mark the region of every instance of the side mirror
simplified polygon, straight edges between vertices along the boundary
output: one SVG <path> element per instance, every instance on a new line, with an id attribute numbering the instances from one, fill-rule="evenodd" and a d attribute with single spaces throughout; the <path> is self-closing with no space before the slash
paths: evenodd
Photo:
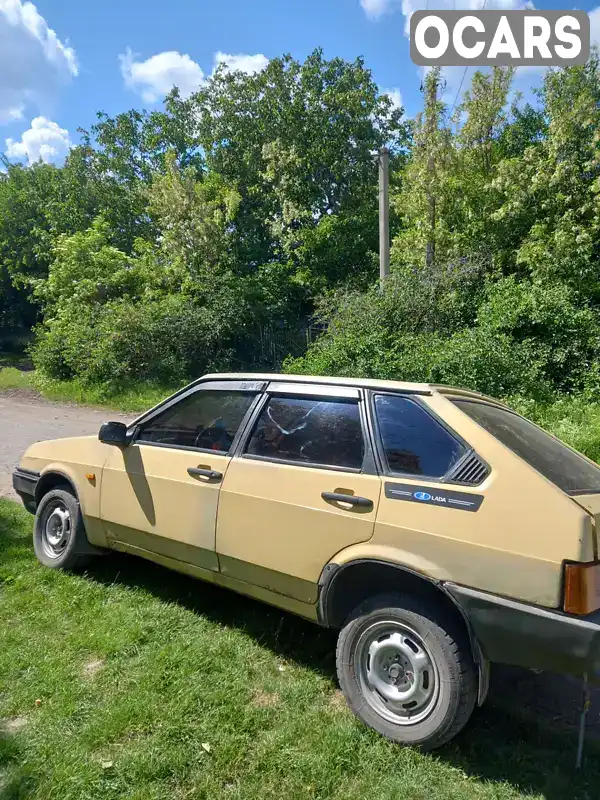
<path id="1" fill-rule="evenodd" d="M 127 444 L 127 427 L 123 422 L 112 421 L 103 424 L 100 429 L 98 437 L 101 442 L 112 445 L 123 446 Z"/>

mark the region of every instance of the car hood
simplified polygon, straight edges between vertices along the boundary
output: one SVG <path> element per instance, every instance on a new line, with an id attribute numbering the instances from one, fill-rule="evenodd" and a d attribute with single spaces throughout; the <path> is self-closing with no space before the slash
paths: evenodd
<path id="1" fill-rule="evenodd" d="M 28 448 L 18 464 L 23 468 L 42 472 L 49 465 L 55 465 L 84 464 L 92 466 L 102 466 L 107 456 L 107 446 L 99 441 L 97 435 L 73 437 L 36 442 Z"/>

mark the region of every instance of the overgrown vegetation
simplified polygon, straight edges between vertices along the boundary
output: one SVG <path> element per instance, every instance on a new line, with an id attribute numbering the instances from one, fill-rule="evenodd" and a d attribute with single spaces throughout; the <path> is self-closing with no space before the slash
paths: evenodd
<path id="1" fill-rule="evenodd" d="M 188 100 L 173 92 L 160 112 L 131 111 L 113 118 L 102 115 L 61 167 L 8 165 L 0 180 L 0 338 L 20 338 L 34 325 L 33 358 L 42 386 L 78 386 L 76 393 L 115 397 L 130 385 L 175 386 L 209 370 L 273 367 L 287 354 L 286 370 L 454 383 L 504 397 L 513 396 L 547 405 L 570 395 L 597 401 L 600 387 L 600 68 L 595 54 L 586 65 L 548 72 L 534 104 L 525 103 L 511 91 L 512 71 L 506 68 L 478 74 L 452 117 L 441 100 L 440 72 L 431 70 L 424 84 L 424 112 L 408 122 L 380 91 L 362 61 L 326 60 L 318 50 L 301 64 L 286 55 L 253 76 L 222 69 Z M 377 284 L 377 169 L 373 153 L 385 143 L 392 149 L 392 273 L 382 291 Z M 305 328 L 316 322 L 321 335 L 306 336 Z"/>
<path id="2" fill-rule="evenodd" d="M 145 800 L 268 799 L 293 798 L 312 800 L 427 798 L 431 800 L 551 800 L 595 798 L 599 779 L 596 741 L 586 744 L 587 759 L 584 775 L 574 774 L 577 731 L 572 719 L 558 721 L 556 705 L 549 710 L 548 724 L 526 708 L 531 691 L 493 679 L 491 697 L 457 741 L 431 756 L 397 747 L 355 721 L 339 694 L 334 674 L 334 637 L 325 630 L 271 608 L 138 560 L 117 555 L 102 559 L 83 576 L 40 568 L 30 546 L 31 517 L 14 503 L 0 499 L 0 797 L 9 800 L 79 800 L 83 798 Z"/>

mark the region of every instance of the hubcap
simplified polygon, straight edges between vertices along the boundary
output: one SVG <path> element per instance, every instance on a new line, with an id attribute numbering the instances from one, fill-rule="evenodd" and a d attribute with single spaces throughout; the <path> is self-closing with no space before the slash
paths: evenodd
<path id="1" fill-rule="evenodd" d="M 361 636 L 357 644 L 355 664 L 357 677 L 366 701 L 377 713 L 395 724 L 416 724 L 429 715 L 435 706 L 439 692 L 439 678 L 437 668 L 422 638 L 408 626 L 391 620 L 374 623 Z"/>
<path id="2" fill-rule="evenodd" d="M 42 531 L 42 544 L 44 551 L 49 558 L 58 558 L 64 551 L 71 537 L 71 520 L 69 511 L 62 503 L 57 502 L 49 513 Z"/>

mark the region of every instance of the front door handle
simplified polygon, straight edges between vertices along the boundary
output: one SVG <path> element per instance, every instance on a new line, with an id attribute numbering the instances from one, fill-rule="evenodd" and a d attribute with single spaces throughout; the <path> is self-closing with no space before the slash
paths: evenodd
<path id="1" fill-rule="evenodd" d="M 217 471 L 211 470 L 210 469 L 194 468 L 191 467 L 187 469 L 188 474 L 193 477 L 203 477 L 207 478 L 211 480 L 218 481 L 222 480 L 223 474 Z"/>
<path id="2" fill-rule="evenodd" d="M 367 508 L 373 508 L 373 501 L 369 498 L 333 492 L 323 492 L 321 496 L 325 501 L 345 503 L 355 506 Z"/>

